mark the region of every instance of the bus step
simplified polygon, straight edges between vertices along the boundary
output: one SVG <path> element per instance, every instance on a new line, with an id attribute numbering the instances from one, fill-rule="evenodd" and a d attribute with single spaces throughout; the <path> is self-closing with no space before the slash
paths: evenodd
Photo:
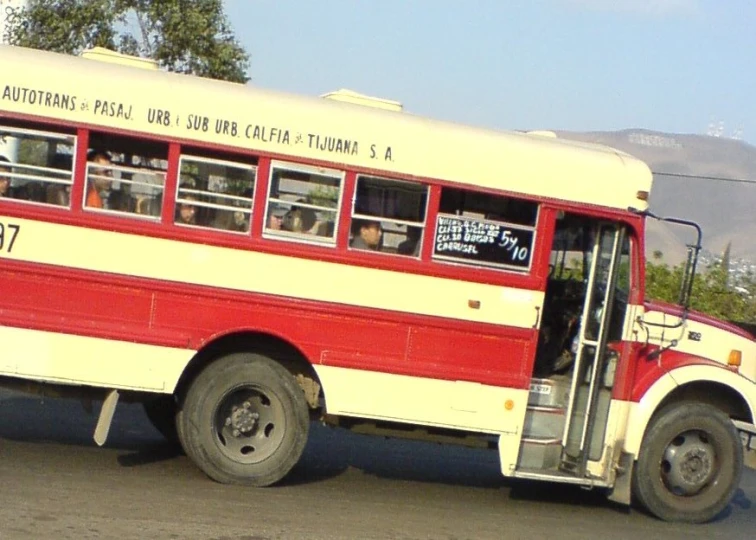
<path id="1" fill-rule="evenodd" d="M 554 407 L 536 406 L 528 406 L 525 418 L 523 430 L 523 437 L 537 439 L 542 438 L 561 439 L 563 434 L 566 420 L 566 409 Z"/>
<path id="2" fill-rule="evenodd" d="M 588 488 L 599 487 L 608 487 L 608 485 L 603 479 L 586 477 L 585 478 L 576 476 L 568 472 L 558 471 L 551 471 L 545 472 L 541 470 L 525 468 L 516 470 L 512 476 L 516 478 L 554 482 L 577 485 Z"/>
<path id="3" fill-rule="evenodd" d="M 521 442 L 517 465 L 517 469 L 556 470 L 560 462 L 562 448 L 560 439 L 556 438 L 523 438 Z"/>
<path id="4" fill-rule="evenodd" d="M 570 382 L 569 378 L 558 378 L 554 377 L 549 379 L 535 378 L 531 379 L 528 405 L 533 406 L 558 407 L 567 407 L 569 400 Z"/>

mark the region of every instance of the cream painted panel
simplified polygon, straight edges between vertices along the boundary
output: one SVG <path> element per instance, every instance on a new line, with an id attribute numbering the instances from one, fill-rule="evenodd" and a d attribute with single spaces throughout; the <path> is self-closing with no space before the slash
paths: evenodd
<path id="1" fill-rule="evenodd" d="M 413 423 L 432 426 L 495 434 L 520 432 L 525 413 L 528 394 L 527 390 L 495 387 L 472 383 L 422 378 L 318 365 L 315 368 L 323 386 L 328 414 Z M 504 405 L 510 399 L 513 407 L 509 411 Z"/>
<path id="2" fill-rule="evenodd" d="M 4 86 L 0 86 L 0 108 L 19 114 L 42 115 L 59 120 L 148 133 L 152 136 L 173 137 L 312 160 L 320 160 L 390 172 L 458 182 L 489 188 L 617 208 L 647 208 L 647 202 L 638 198 L 638 192 L 651 190 L 652 176 L 647 165 L 627 154 L 607 147 L 528 134 L 481 129 L 320 98 L 296 96 L 238 84 L 114 65 L 65 55 L 0 46 L 0 73 L 4 73 Z"/>
<path id="3" fill-rule="evenodd" d="M 497 286 L 283 256 L 98 230 L 0 216 L 2 222 L 19 224 L 21 228 L 11 254 L 3 253 L 4 257 L 22 261 L 165 280 L 359 306 L 525 328 L 532 328 L 536 321 L 536 309 L 543 303 L 543 293 Z M 467 303 L 471 300 L 480 300 L 480 309 L 471 309 Z"/>
<path id="4" fill-rule="evenodd" d="M 167 393 L 173 392 L 179 377 L 196 351 L 139 344 L 128 342 L 16 328 L 0 327 L 0 374 L 52 382 L 87 385 L 130 390 L 145 390 Z"/>

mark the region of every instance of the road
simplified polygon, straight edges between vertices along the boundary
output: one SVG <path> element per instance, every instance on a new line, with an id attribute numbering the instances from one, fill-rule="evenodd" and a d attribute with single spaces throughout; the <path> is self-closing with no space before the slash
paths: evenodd
<path id="1" fill-rule="evenodd" d="M 59 538 L 94 539 L 135 539 L 272 540 L 285 539 L 378 540 L 542 538 L 576 539 L 727 538 L 751 538 L 756 524 L 756 472 L 747 470 L 734 502 L 716 522 L 699 526 L 663 523 L 637 510 L 629 510 L 611 503 L 598 493 L 560 485 L 514 482 L 499 476 L 495 452 L 414 442 L 378 439 L 314 425 L 304 458 L 281 486 L 259 489 L 220 485 L 209 480 L 184 456 L 169 447 L 149 424 L 138 405 L 119 405 L 107 446 L 98 449 L 90 437 L 96 420 L 77 401 L 45 399 L 0 391 L 0 540 Z"/>

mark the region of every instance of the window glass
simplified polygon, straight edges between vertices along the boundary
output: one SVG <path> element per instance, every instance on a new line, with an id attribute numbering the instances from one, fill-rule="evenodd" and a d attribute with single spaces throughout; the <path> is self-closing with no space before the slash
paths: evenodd
<path id="1" fill-rule="evenodd" d="M 433 257 L 437 259 L 478 265 L 528 271 L 530 267 L 538 212 L 538 203 L 508 197 L 458 189 L 444 188 L 441 194 L 439 213 L 437 218 Z"/>
<path id="2" fill-rule="evenodd" d="M 420 257 L 428 196 L 428 187 L 415 183 L 361 175 L 357 177 L 356 193 L 353 209 L 350 233 L 350 248 L 383 252 L 415 257 Z"/>
<path id="3" fill-rule="evenodd" d="M 343 172 L 275 163 L 271 166 L 271 178 L 266 212 L 264 234 L 272 236 L 332 244 L 335 244 L 337 226 L 343 176 Z"/>
<path id="4" fill-rule="evenodd" d="M 245 233 L 250 230 L 253 194 L 256 176 L 256 166 L 246 164 L 191 156 L 182 156 L 176 209 L 175 223 L 182 225 L 191 225 L 228 231 Z"/>
<path id="5" fill-rule="evenodd" d="M 4 146 L 4 155 L 0 153 L 0 197 L 10 199 L 69 207 L 76 142 L 76 136 L 0 126 L 0 138 Z"/>
<path id="6" fill-rule="evenodd" d="M 87 155 L 87 179 L 84 203 L 85 209 L 149 218 L 155 220 L 159 219 L 162 206 L 167 165 L 167 145 L 163 143 L 154 143 L 126 137 L 113 136 L 91 133 L 90 149 Z"/>

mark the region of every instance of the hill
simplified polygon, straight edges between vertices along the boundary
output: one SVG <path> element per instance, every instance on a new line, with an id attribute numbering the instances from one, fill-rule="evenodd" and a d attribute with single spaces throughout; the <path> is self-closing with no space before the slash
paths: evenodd
<path id="1" fill-rule="evenodd" d="M 703 228 L 703 247 L 712 253 L 721 254 L 728 242 L 732 243 L 732 256 L 756 263 L 756 220 L 752 211 L 756 206 L 756 147 L 742 141 L 701 135 L 660 133 L 646 130 L 633 129 L 614 132 L 557 132 L 562 138 L 603 144 L 624 151 L 645 161 L 654 173 L 654 182 L 650 199 L 651 210 L 658 215 L 679 217 L 696 221 Z M 685 256 L 684 242 L 692 239 L 686 229 L 651 220 L 648 227 L 647 239 L 649 255 L 653 250 L 663 251 L 666 262 L 677 263 Z M 709 177 L 747 180 L 754 184 L 721 181 L 694 177 Z"/>

